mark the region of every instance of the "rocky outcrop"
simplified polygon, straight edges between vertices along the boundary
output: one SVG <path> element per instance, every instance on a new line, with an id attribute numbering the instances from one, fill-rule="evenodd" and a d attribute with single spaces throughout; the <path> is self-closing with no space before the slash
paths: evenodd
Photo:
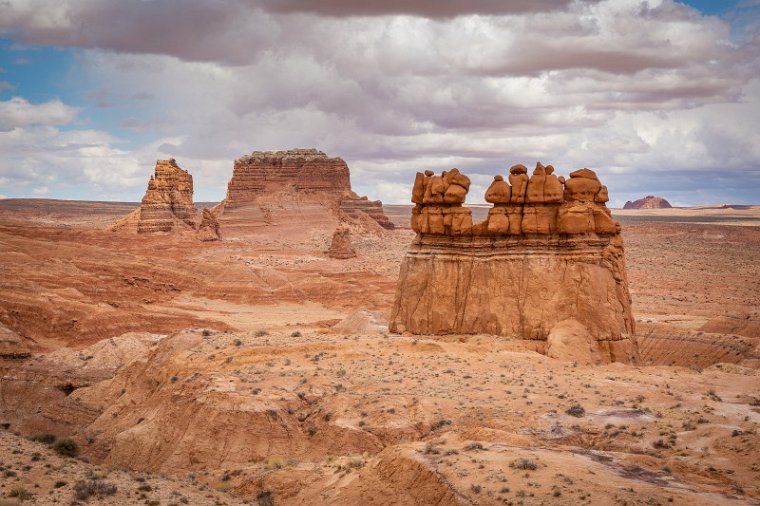
<path id="1" fill-rule="evenodd" d="M 331 245 L 327 253 L 328 257 L 339 259 L 345 259 L 352 258 L 357 256 L 350 239 L 350 231 L 346 228 L 338 228 L 333 235 Z"/>
<path id="2" fill-rule="evenodd" d="M 0 323 L 0 359 L 18 359 L 29 358 L 31 355 L 30 349 L 24 341 L 24 339 L 15 332 L 4 325 Z"/>
<path id="3" fill-rule="evenodd" d="M 672 208 L 671 204 L 664 198 L 650 195 L 635 201 L 627 201 L 622 209 L 657 209 Z"/>
<path id="4" fill-rule="evenodd" d="M 384 213 L 382 202 L 378 200 L 374 201 L 369 200 L 366 196 L 358 196 L 355 192 L 350 192 L 349 195 L 341 199 L 339 207 L 341 211 L 350 217 L 357 220 L 360 219 L 360 212 L 365 214 L 374 220 L 382 227 L 386 229 L 395 229 L 394 225 Z"/>
<path id="5" fill-rule="evenodd" d="M 329 157 L 324 153 L 315 149 L 294 149 L 285 151 L 257 151 L 236 160 L 225 200 L 218 207 L 217 214 L 225 233 L 244 233 L 253 227 L 275 225 L 293 225 L 301 229 L 333 228 L 342 221 L 358 220 L 364 215 L 368 216 L 384 228 L 394 228 L 384 213 L 381 202 L 368 200 L 351 191 L 349 168 L 342 158 Z"/>
<path id="6" fill-rule="evenodd" d="M 497 175 L 486 193 L 486 200 L 494 204 L 484 222 L 473 225 L 469 209 L 462 206 L 469 187 L 469 179 L 454 169 L 437 176 L 430 171 L 417 175 L 411 200 L 416 203 L 412 216 L 412 228 L 418 233 L 402 264 L 397 292 L 389 326 L 392 331 L 420 334 L 467 334 L 488 333 L 546 342 L 551 338 L 554 357 L 566 355 L 562 350 L 590 339 L 584 362 L 634 361 L 638 358 L 620 227 L 606 207 L 607 191 L 592 170 L 584 169 L 573 172 L 568 179 L 554 176 L 554 168 L 539 163 L 530 177 L 523 165 L 512 166 L 508 181 Z"/>
<path id="7" fill-rule="evenodd" d="M 202 214 L 202 218 L 198 228 L 197 236 L 200 240 L 206 242 L 220 240 L 221 236 L 219 223 L 212 211 L 204 207 Z"/>
<path id="8" fill-rule="evenodd" d="M 166 232 L 172 231 L 176 227 L 185 225 L 195 229 L 196 208 L 193 203 L 193 182 L 192 177 L 187 171 L 180 168 L 174 159 L 168 160 L 157 160 L 155 168 L 155 174 L 150 179 L 146 193 L 141 202 L 137 227 L 138 233 Z"/>

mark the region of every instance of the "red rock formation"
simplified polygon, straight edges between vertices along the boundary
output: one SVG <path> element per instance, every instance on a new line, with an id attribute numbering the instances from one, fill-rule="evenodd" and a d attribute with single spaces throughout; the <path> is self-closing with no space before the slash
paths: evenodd
<path id="1" fill-rule="evenodd" d="M 366 196 L 358 196 L 355 192 L 350 192 L 349 195 L 341 199 L 339 207 L 342 212 L 354 219 L 359 219 L 360 213 L 364 213 L 377 222 L 381 226 L 386 229 L 393 229 L 394 225 L 384 213 L 382 202 L 378 200 L 374 201 L 369 200 Z"/>
<path id="2" fill-rule="evenodd" d="M 244 232 L 253 226 L 292 224 L 302 228 L 320 228 L 333 227 L 343 219 L 356 219 L 364 213 L 385 228 L 394 228 L 384 213 L 381 202 L 360 197 L 351 191 L 349 168 L 341 158 L 332 158 L 315 149 L 296 149 L 286 151 L 254 152 L 235 161 L 232 178 L 229 183 L 226 199 L 220 204 L 217 214 L 223 229 L 239 232 Z"/>
<path id="3" fill-rule="evenodd" d="M 221 239 L 220 230 L 220 225 L 214 214 L 208 209 L 204 207 L 202 214 L 202 218 L 198 228 L 198 238 L 202 241 L 208 242 L 209 241 L 216 241 Z"/>
<path id="4" fill-rule="evenodd" d="M 627 201 L 622 209 L 653 209 L 672 208 L 671 204 L 664 198 L 650 195 L 642 199 L 639 199 L 635 201 Z"/>
<path id="5" fill-rule="evenodd" d="M 167 232 L 182 224 L 195 228 L 195 217 L 197 212 L 192 200 L 193 190 L 193 183 L 192 176 L 186 171 L 180 168 L 173 159 L 168 160 L 160 160 L 156 161 L 155 174 L 150 179 L 146 193 L 142 199 L 137 226 L 138 233 Z"/>
<path id="6" fill-rule="evenodd" d="M 587 362 L 635 362 L 638 358 L 620 227 L 606 207 L 607 191 L 593 171 L 584 169 L 573 172 L 567 180 L 553 175 L 554 167 L 539 164 L 529 179 L 523 165 L 512 166 L 509 184 L 499 175 L 486 192 L 486 200 L 494 204 L 485 222 L 473 225 L 469 209 L 461 206 L 470 181 L 455 169 L 438 177 L 429 171 L 416 177 L 412 199 L 416 204 L 412 216 L 412 227 L 418 234 L 403 262 L 389 327 L 392 331 L 422 334 L 468 334 L 487 333 L 544 341 L 553 356 L 563 355 L 569 346 L 575 350 L 570 358 L 577 361 L 579 349 Z M 445 199 L 449 194 L 457 194 L 457 199 Z"/>
<path id="7" fill-rule="evenodd" d="M 346 228 L 338 228 L 333 235 L 331 245 L 327 253 L 331 258 L 342 259 L 352 258 L 357 256 L 350 239 L 350 231 Z"/>

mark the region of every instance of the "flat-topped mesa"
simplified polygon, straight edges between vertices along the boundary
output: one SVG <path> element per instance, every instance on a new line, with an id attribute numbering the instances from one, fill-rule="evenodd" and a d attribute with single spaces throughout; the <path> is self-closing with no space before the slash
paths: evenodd
<path id="1" fill-rule="evenodd" d="M 572 172 L 568 178 L 554 175 L 554 167 L 538 163 L 531 176 L 524 165 L 512 166 L 508 177 L 497 175 L 485 194 L 486 201 L 493 204 L 485 221 L 473 225 L 470 209 L 462 206 L 471 182 L 455 168 L 438 176 L 431 171 L 417 174 L 412 194 L 412 228 L 418 233 L 403 261 L 389 327 L 391 331 L 419 334 L 494 334 L 531 340 L 536 349 L 551 356 L 593 363 L 616 361 L 635 363 L 638 358 L 620 227 L 605 204 L 608 200 L 607 190 L 592 170 L 583 169 Z"/>
<path id="2" fill-rule="evenodd" d="M 162 232 L 169 232 L 178 224 L 184 224 L 195 229 L 195 218 L 197 213 L 193 200 L 193 178 L 187 171 L 180 168 L 174 159 L 157 161 L 154 174 L 149 181 L 146 193 L 141 202 L 137 227 L 138 233 Z"/>
<path id="3" fill-rule="evenodd" d="M 633 201 L 627 201 L 624 205 L 623 209 L 663 209 L 672 208 L 672 206 L 665 198 L 649 195 L 643 198 Z"/>
<path id="4" fill-rule="evenodd" d="M 341 213 L 352 219 L 359 219 L 362 212 L 385 228 L 393 228 L 393 223 L 384 215 L 381 201 L 371 201 L 354 193 L 351 189 L 349 168 L 344 160 L 338 157 L 328 157 L 324 152 L 314 149 L 293 149 L 280 151 L 256 151 L 234 161 L 233 175 L 228 185 L 227 196 L 221 207 L 221 220 L 223 227 L 245 228 L 245 222 L 264 224 L 288 222 L 293 216 L 300 216 L 301 225 L 305 217 L 315 220 L 315 224 L 327 221 L 326 210 L 335 220 Z M 292 212 L 287 210 L 296 207 L 300 210 Z M 236 211 L 245 208 L 242 212 Z"/>
<path id="5" fill-rule="evenodd" d="M 343 194 L 351 191 L 348 165 L 340 158 L 331 158 L 321 151 L 314 149 L 294 149 L 285 151 L 257 151 L 237 159 L 234 163 L 233 175 L 228 185 L 226 200 L 226 208 L 232 208 L 253 202 L 264 193 L 280 191 L 291 191 L 309 195 L 326 193 L 335 195 L 336 202 Z"/>

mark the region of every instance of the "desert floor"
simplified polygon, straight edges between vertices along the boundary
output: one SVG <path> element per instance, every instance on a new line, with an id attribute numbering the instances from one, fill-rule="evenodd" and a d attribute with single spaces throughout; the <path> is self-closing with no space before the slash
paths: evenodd
<path id="1" fill-rule="evenodd" d="M 75 501 L 103 504 L 409 504 L 760 504 L 760 207 L 725 207 L 613 212 L 622 223 L 642 364 L 592 367 L 554 360 L 532 351 L 530 342 L 495 336 L 410 336 L 386 332 L 401 259 L 414 234 L 409 229 L 352 235 L 358 258 L 337 261 L 324 255 L 332 230 L 301 230 L 297 226 L 263 227 L 247 236 L 203 244 L 190 234 L 144 236 L 108 228 L 135 204 L 0 200 L 0 345 L 27 350 L 31 357 L 0 359 L 0 497 L 0 504 L 70 504 Z M 27 437 L 42 434 L 75 439 L 82 451 L 79 458 L 66 458 Z M 388 215 L 403 227 L 409 207 L 387 206 Z M 77 499 L 78 481 L 92 488 L 90 499 Z"/>

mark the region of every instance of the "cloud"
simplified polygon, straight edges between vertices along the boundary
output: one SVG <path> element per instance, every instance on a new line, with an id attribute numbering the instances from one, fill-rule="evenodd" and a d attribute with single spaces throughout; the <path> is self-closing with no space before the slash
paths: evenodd
<path id="1" fill-rule="evenodd" d="M 88 48 L 77 55 L 77 78 L 87 84 L 88 110 L 104 107 L 122 130 L 110 136 L 94 129 L 81 131 L 86 149 L 75 146 L 68 132 L 51 128 L 72 122 L 77 110 L 58 102 L 69 115 L 40 114 L 42 104 L 18 104 L 39 112 L 38 120 L 7 119 L 0 102 L 0 128 L 18 127 L 38 152 L 16 157 L 44 185 L 56 191 L 46 167 L 61 167 L 68 177 L 100 196 L 123 192 L 131 199 L 140 198 L 155 159 L 173 156 L 194 175 L 198 200 L 221 199 L 235 158 L 254 150 L 313 146 L 349 161 L 356 190 L 393 203 L 408 200 L 403 191 L 416 169 L 459 167 L 474 178 L 471 200 L 479 200 L 491 177 L 513 163 L 552 162 L 565 173 L 584 165 L 598 169 L 616 201 L 661 188 L 670 192 L 711 190 L 719 201 L 730 195 L 748 195 L 746 183 L 757 184 L 760 105 L 760 37 L 736 39 L 730 23 L 669 0 L 613 0 L 561 2 L 529 2 L 371 2 L 275 0 L 249 4 L 231 1 L 175 1 L 62 0 L 43 10 L 39 0 L 9 0 L 0 8 L 5 32 L 22 41 Z M 126 148 L 119 137 L 132 135 L 151 140 Z M 20 139 L 10 147 L 14 154 L 25 145 Z"/>
<path id="2" fill-rule="evenodd" d="M 574 0 L 473 0 L 466 2 L 458 0 L 425 0 L 413 2 L 406 0 L 388 0 L 381 2 L 358 2 L 351 0 L 265 0 L 261 3 L 268 11 L 283 13 L 307 13 L 335 17 L 370 16 L 409 15 L 431 18 L 448 18 L 470 14 L 493 15 L 518 14 L 553 10 L 565 8 Z"/>
<path id="3" fill-rule="evenodd" d="M 33 104 L 21 97 L 15 97 L 6 101 L 0 101 L 0 132 L 6 132 L 18 127 L 23 127 L 33 125 L 63 125 L 72 121 L 77 115 L 79 109 L 65 105 L 59 100 L 53 100 L 40 104 Z"/>

